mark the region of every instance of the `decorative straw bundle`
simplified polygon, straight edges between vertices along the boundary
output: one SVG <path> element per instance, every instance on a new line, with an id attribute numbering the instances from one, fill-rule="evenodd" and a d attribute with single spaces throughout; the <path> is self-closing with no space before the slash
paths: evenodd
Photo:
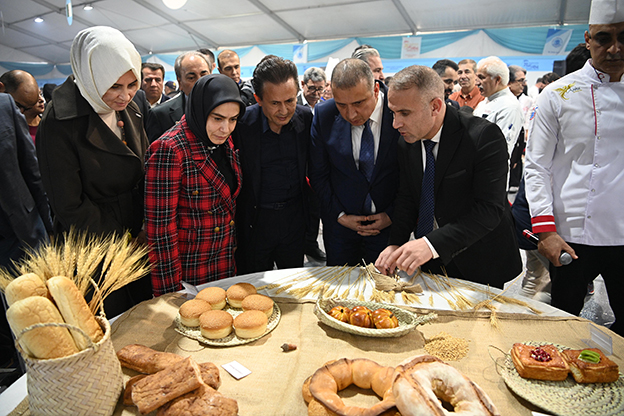
<path id="1" fill-rule="evenodd" d="M 53 243 L 42 245 L 37 249 L 28 252 L 25 258 L 14 265 L 19 275 L 33 272 L 45 280 L 55 276 L 64 276 L 73 280 L 84 297 L 93 285 L 97 288 L 89 304 L 91 310 L 95 315 L 101 309 L 104 299 L 114 291 L 146 275 L 150 270 L 147 257 L 148 247 L 132 244 L 125 235 L 112 234 L 106 237 L 82 232 L 77 232 L 72 229 L 69 233 L 65 233 Z M 4 290 L 14 278 L 6 269 L 0 269 L 0 289 Z"/>

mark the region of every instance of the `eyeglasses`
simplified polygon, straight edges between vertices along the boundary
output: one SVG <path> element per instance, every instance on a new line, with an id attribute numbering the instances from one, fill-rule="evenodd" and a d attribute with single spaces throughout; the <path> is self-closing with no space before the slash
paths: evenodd
<path id="1" fill-rule="evenodd" d="M 306 86 L 309 92 L 314 93 L 322 93 L 325 88 L 326 87 L 318 87 L 310 86 L 306 84 Z"/>
<path id="2" fill-rule="evenodd" d="M 522 78 L 520 79 L 516 79 L 515 82 L 522 84 L 526 84 L 526 78 Z"/>

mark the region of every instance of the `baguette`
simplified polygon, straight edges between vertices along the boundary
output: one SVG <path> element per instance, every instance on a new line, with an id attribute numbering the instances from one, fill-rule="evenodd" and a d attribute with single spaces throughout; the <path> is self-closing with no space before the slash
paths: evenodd
<path id="1" fill-rule="evenodd" d="M 18 342 L 26 354 L 39 359 L 49 359 L 67 356 L 78 352 L 76 345 L 68 329 L 61 327 L 45 327 L 34 329 L 25 333 Z M 31 296 L 14 303 L 6 312 L 7 319 L 14 334 L 18 336 L 22 330 L 32 325 L 40 323 L 64 323 L 59 311 L 49 299 L 39 296 Z"/>
<path id="2" fill-rule="evenodd" d="M 572 374 L 576 382 L 581 383 L 605 383 L 617 381 L 619 377 L 619 370 L 617 364 L 605 356 L 601 350 L 596 348 L 586 348 L 586 350 L 597 352 L 600 356 L 600 361 L 597 363 L 588 362 L 579 359 L 579 355 L 584 350 L 563 350 L 563 356 L 568 363 Z"/>
<path id="3" fill-rule="evenodd" d="M 94 343 L 99 342 L 104 336 L 103 331 L 88 306 L 84 298 L 81 294 L 73 281 L 63 276 L 56 276 L 47 280 L 47 287 L 59 310 L 65 322 L 81 329 L 85 332 Z M 75 331 L 70 331 L 76 344 L 80 350 L 86 349 L 90 345 L 83 335 Z"/>
<path id="4" fill-rule="evenodd" d="M 48 297 L 48 291 L 44 282 L 39 276 L 33 273 L 28 273 L 17 278 L 7 285 L 5 292 L 5 296 L 9 307 L 15 302 L 31 296 L 37 296 Z"/>

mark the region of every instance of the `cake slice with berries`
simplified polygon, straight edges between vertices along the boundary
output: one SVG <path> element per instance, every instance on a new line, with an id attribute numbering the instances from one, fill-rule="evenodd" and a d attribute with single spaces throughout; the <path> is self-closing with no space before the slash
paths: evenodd
<path id="1" fill-rule="evenodd" d="M 555 381 L 565 380 L 569 372 L 569 367 L 562 355 L 556 347 L 548 344 L 537 347 L 519 343 L 514 343 L 511 354 L 514 365 L 520 376 L 524 378 L 533 379 Z"/>

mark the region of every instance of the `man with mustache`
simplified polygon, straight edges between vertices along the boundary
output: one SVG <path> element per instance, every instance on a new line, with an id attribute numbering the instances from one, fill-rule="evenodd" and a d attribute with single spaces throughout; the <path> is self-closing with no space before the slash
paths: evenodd
<path id="1" fill-rule="evenodd" d="M 616 319 L 611 329 L 620 335 L 624 334 L 624 307 L 619 297 L 624 289 L 624 281 L 621 277 L 621 260 L 624 255 L 624 212 L 621 207 L 624 200 L 624 168 L 622 131 L 624 124 L 624 0 L 594 0 L 591 7 L 588 30 L 585 34 L 585 40 L 592 57 L 583 68 L 549 84 L 538 98 L 534 119 L 527 145 L 526 160 L 526 194 L 531 214 L 533 232 L 539 236 L 538 250 L 551 261 L 550 272 L 552 283 L 552 305 L 577 315 L 582 309 L 587 286 L 599 273 L 605 279 Z M 571 264 L 562 267 L 558 257 L 563 250 L 574 258 Z"/>
<path id="2" fill-rule="evenodd" d="M 452 94 L 448 98 L 451 100 L 457 101 L 461 107 L 468 106 L 475 110 L 478 103 L 482 101 L 484 98 L 476 84 L 476 79 L 477 65 L 475 61 L 471 59 L 463 59 L 458 64 L 459 68 L 457 72 L 459 83 L 461 87 L 461 90 Z"/>

